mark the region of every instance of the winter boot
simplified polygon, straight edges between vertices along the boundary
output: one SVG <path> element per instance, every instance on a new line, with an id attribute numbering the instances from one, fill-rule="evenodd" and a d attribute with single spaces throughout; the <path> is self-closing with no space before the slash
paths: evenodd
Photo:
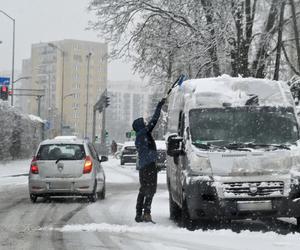
<path id="1" fill-rule="evenodd" d="M 144 213 L 143 217 L 143 221 L 146 222 L 152 222 L 152 218 L 150 213 Z"/>
<path id="2" fill-rule="evenodd" d="M 135 221 L 138 223 L 143 222 L 143 219 L 141 214 L 136 214 Z"/>

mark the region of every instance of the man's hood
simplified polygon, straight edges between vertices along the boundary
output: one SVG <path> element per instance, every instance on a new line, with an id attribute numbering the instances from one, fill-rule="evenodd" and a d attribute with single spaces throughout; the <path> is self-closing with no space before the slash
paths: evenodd
<path id="1" fill-rule="evenodd" d="M 145 128 L 145 123 L 143 118 L 141 118 L 143 117 L 139 118 L 135 120 L 134 121 L 132 125 L 133 129 L 137 132 L 142 129 Z"/>

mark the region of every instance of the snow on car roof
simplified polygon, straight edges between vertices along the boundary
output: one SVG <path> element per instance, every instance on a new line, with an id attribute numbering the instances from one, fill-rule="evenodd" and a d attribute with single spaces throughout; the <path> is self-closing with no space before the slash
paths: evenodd
<path id="1" fill-rule="evenodd" d="M 67 138 L 62 139 L 58 138 L 60 139 L 53 138 L 55 139 L 47 139 L 41 142 L 41 145 L 48 144 L 81 144 L 85 143 L 85 140 L 76 138 L 74 139 L 65 139 Z"/>
<path id="2" fill-rule="evenodd" d="M 77 136 L 57 136 L 53 139 L 60 140 L 76 140 L 77 138 Z"/>
<path id="3" fill-rule="evenodd" d="M 157 149 L 164 150 L 166 149 L 166 144 L 164 140 L 155 140 L 156 145 Z"/>
<path id="4" fill-rule="evenodd" d="M 124 141 L 123 147 L 128 146 L 135 146 L 135 142 L 133 141 L 126 141 L 125 143 Z"/>
<path id="5" fill-rule="evenodd" d="M 223 107 L 225 103 L 233 106 L 245 106 L 246 101 L 250 99 L 253 96 L 257 96 L 259 101 L 259 106 L 281 106 L 286 107 L 293 106 L 294 102 L 288 86 L 285 82 L 266 79 L 231 77 L 227 75 L 222 75 L 222 76 L 214 78 L 191 79 L 186 81 L 178 88 L 174 91 L 175 97 L 184 94 L 186 104 L 189 104 L 189 108 L 202 106 L 207 107 Z"/>

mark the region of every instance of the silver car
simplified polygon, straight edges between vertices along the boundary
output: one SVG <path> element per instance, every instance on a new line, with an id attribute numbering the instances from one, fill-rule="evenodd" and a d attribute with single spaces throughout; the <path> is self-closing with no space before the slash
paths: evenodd
<path id="1" fill-rule="evenodd" d="M 105 198 L 105 174 L 100 162 L 107 161 L 107 157 L 103 156 L 99 157 L 93 145 L 87 141 L 75 138 L 58 138 L 56 139 L 46 140 L 41 142 L 31 163 L 29 174 L 29 192 L 31 201 L 35 203 L 38 197 L 63 196 L 67 196 L 71 195 L 78 196 L 86 196 L 91 202 L 95 202 L 99 196 L 100 200 Z"/>

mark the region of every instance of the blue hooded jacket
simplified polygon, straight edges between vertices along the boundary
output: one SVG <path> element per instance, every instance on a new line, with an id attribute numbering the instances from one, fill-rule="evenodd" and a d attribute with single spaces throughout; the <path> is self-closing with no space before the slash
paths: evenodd
<path id="1" fill-rule="evenodd" d="M 136 133 L 136 138 L 135 143 L 139 157 L 139 162 L 140 168 L 144 168 L 147 165 L 156 161 L 157 159 L 157 151 L 155 141 L 153 138 L 151 133 L 158 121 L 161 111 L 162 105 L 163 107 L 164 102 L 160 101 L 162 102 L 159 102 L 156 108 L 155 112 L 153 116 L 147 125 L 146 126 L 143 118 L 139 118 L 135 120 L 134 121 L 132 125 L 132 126 Z"/>

